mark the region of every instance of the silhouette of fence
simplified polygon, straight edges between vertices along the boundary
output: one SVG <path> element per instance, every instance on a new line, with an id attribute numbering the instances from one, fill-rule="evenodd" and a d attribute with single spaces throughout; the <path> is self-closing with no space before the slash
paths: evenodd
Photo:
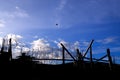
<path id="1" fill-rule="evenodd" d="M 85 61 L 87 60 L 90 64 L 90 67 L 93 68 L 93 65 L 98 62 L 102 62 L 101 61 L 109 64 L 109 67 L 111 71 L 112 69 L 112 63 L 113 65 L 112 59 L 110 54 L 110 50 L 109 47 L 106 51 L 106 55 L 105 55 L 99 59 L 93 58 L 92 55 L 92 45 L 94 41 L 95 40 L 92 40 L 89 45 L 85 52 L 86 53 L 81 53 L 78 48 L 76 51 L 77 51 L 77 58 L 72 55 L 64 45 L 64 44 L 61 43 L 62 49 L 61 51 L 62 55 L 61 59 L 48 59 L 44 58 L 40 59 L 35 59 L 38 60 L 51 60 L 62 61 L 63 66 L 65 63 L 65 61 L 71 61 L 75 63 L 80 66 L 83 66 Z M 72 59 L 67 59 L 65 58 L 65 54 L 68 54 L 71 58 Z M 90 57 L 86 57 L 87 53 L 88 54 L 88 50 L 90 54 Z M 104 58 L 107 58 L 107 60 L 104 60 Z"/>
<path id="2" fill-rule="evenodd" d="M 62 55 L 62 57 L 60 58 L 33 58 L 33 62 L 34 61 L 47 61 L 45 60 L 50 61 L 50 60 L 55 61 L 62 61 L 63 66 L 64 65 L 66 61 L 71 61 L 79 66 L 83 66 L 85 61 L 87 60 L 89 61 L 86 61 L 90 63 L 90 67 L 93 68 L 93 65 L 98 62 L 103 61 L 103 62 L 107 62 L 109 65 L 110 70 L 112 70 L 112 68 L 113 62 L 111 61 L 113 61 L 111 55 L 110 56 L 110 51 L 109 47 L 106 51 L 106 55 L 105 55 L 99 59 L 93 58 L 92 55 L 92 45 L 94 41 L 95 40 L 91 40 L 91 41 L 88 47 L 85 52 L 85 53 L 80 52 L 78 48 L 76 51 L 77 51 L 76 55 L 77 53 L 77 58 L 72 55 L 70 51 L 69 53 L 69 50 L 63 45 L 65 44 L 60 43 L 61 47 L 62 45 L 62 50 L 60 50 L 60 51 Z M 4 61 L 3 62 L 7 60 L 9 61 L 11 59 L 12 55 L 12 51 L 11 38 L 9 41 L 9 46 L 7 54 L 5 54 L 4 50 L 3 52 L 5 45 L 4 46 L 5 41 L 3 38 L 3 43 L 1 49 L 0 59 L 4 59 L 0 61 Z M 66 54 L 70 56 L 69 60 L 68 58 L 67 60 L 65 57 Z M 90 54 L 90 57 L 86 57 L 87 53 L 88 54 L 88 50 Z M 108 58 L 108 60 L 103 60 L 104 58 Z M 8 56 L 7 57 L 5 56 L 1 56 L 3 55 L 4 55 L 4 54 Z M 33 53 L 32 56 L 33 57 Z M 41 62 L 43 63 L 45 62 Z"/>

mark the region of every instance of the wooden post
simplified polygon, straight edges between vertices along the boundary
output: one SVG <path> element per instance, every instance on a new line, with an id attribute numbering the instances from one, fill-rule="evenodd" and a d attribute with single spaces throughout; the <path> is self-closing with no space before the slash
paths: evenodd
<path id="1" fill-rule="evenodd" d="M 11 39 L 10 37 L 9 44 L 9 50 L 8 48 L 9 59 L 12 60 L 12 46 Z"/>
<path id="2" fill-rule="evenodd" d="M 77 55 L 78 61 L 83 61 L 83 58 L 81 52 L 80 53 L 79 49 L 77 49 Z"/>
<path id="3" fill-rule="evenodd" d="M 4 49 L 5 39 L 3 37 L 3 40 L 1 50 L 1 55 L 3 53 Z"/>
<path id="4" fill-rule="evenodd" d="M 91 68 L 93 68 L 93 64 L 92 55 L 92 46 L 90 46 L 90 62 Z"/>
<path id="5" fill-rule="evenodd" d="M 62 53 L 63 65 L 65 64 L 65 49 L 66 48 L 62 47 Z"/>
<path id="6" fill-rule="evenodd" d="M 95 40 L 92 40 L 89 45 L 84 55 L 83 54 L 83 59 L 85 57 L 89 50 L 90 50 L 90 67 L 92 68 L 93 67 L 92 54 L 92 45 L 94 41 Z"/>
<path id="7" fill-rule="evenodd" d="M 110 49 L 108 47 L 107 51 L 107 55 L 108 57 L 110 70 L 112 70 L 112 59 L 110 55 Z"/>
<path id="8" fill-rule="evenodd" d="M 71 55 L 71 54 L 61 42 L 61 44 L 65 52 L 66 51 L 71 57 L 71 59 L 72 57 L 75 62 L 76 62 L 76 58 L 75 60 L 74 56 Z"/>
<path id="9" fill-rule="evenodd" d="M 77 58 L 78 62 L 77 61 L 78 68 L 79 68 L 83 69 L 83 57 L 80 51 L 79 50 L 78 48 L 77 51 L 77 56 L 78 60 Z"/>
<path id="10" fill-rule="evenodd" d="M 95 40 L 92 40 L 89 45 L 84 55 L 83 56 L 84 58 L 92 45 L 94 41 Z"/>

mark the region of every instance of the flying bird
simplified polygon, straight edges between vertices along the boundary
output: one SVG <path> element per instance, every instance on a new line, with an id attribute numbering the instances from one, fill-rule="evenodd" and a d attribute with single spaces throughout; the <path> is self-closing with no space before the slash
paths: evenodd
<path id="1" fill-rule="evenodd" d="M 55 25 L 58 26 L 58 24 Z"/>

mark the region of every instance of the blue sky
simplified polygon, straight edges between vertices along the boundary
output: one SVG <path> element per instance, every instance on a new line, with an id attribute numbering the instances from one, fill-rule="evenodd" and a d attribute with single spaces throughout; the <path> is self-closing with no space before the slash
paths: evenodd
<path id="1" fill-rule="evenodd" d="M 120 27 L 120 0 L 0 0 L 0 37 L 3 37 L 9 34 L 12 34 L 17 35 L 21 42 L 25 43 L 27 45 L 34 45 L 30 43 L 32 43 L 37 44 L 33 41 L 37 41 L 46 44 L 51 46 L 56 46 L 51 43 L 55 43 L 57 45 L 60 41 L 69 44 L 73 45 L 73 44 L 78 42 L 78 43 L 77 47 L 84 50 L 88 47 L 87 46 L 92 39 L 96 40 L 95 41 L 93 46 L 94 56 L 101 56 L 105 54 L 107 48 L 111 48 L 111 54 L 116 56 L 120 56 L 120 39 L 119 35 L 120 35 L 119 31 Z"/>

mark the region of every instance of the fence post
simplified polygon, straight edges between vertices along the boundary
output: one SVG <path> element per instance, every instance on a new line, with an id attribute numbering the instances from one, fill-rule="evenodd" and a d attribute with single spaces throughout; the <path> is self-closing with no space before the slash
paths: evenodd
<path id="1" fill-rule="evenodd" d="M 12 60 L 12 46 L 11 39 L 10 37 L 9 43 L 9 47 L 8 51 L 9 55 L 9 59 Z"/>
<path id="2" fill-rule="evenodd" d="M 78 61 L 83 61 L 83 58 L 81 52 L 80 53 L 79 49 L 77 49 L 77 53 Z"/>
<path id="3" fill-rule="evenodd" d="M 1 52 L 0 50 L 1 54 L 3 53 L 5 44 L 5 39 L 3 38 L 1 50 Z"/>
<path id="4" fill-rule="evenodd" d="M 92 46 L 90 46 L 90 64 L 91 70 L 93 68 L 93 64 L 92 55 Z"/>
<path id="5" fill-rule="evenodd" d="M 62 53 L 63 65 L 65 64 L 65 56 L 64 53 L 65 55 L 65 50 L 63 46 L 62 49 Z"/>
<path id="6" fill-rule="evenodd" d="M 79 50 L 78 48 L 77 51 L 77 62 L 78 68 L 82 68 L 83 70 L 83 57 L 80 51 Z"/>
<path id="7" fill-rule="evenodd" d="M 108 47 L 107 51 L 107 55 L 108 57 L 110 70 L 112 70 L 112 59 L 110 55 L 110 49 Z"/>

